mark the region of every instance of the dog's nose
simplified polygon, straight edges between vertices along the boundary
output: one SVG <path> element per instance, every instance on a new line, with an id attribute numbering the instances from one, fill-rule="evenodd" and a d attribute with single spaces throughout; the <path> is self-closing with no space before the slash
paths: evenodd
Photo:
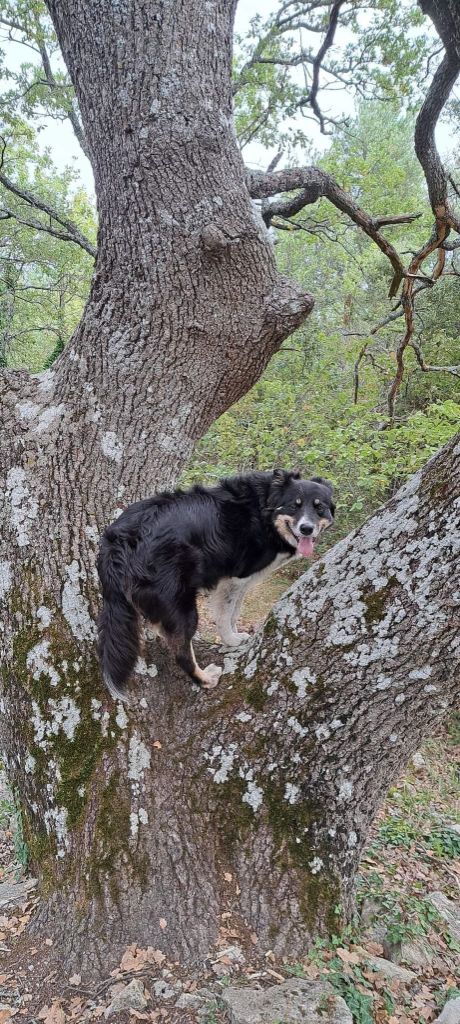
<path id="1" fill-rule="evenodd" d="M 300 532 L 303 536 L 309 536 L 313 533 L 313 529 L 314 529 L 312 525 L 303 524 L 299 526 Z"/>

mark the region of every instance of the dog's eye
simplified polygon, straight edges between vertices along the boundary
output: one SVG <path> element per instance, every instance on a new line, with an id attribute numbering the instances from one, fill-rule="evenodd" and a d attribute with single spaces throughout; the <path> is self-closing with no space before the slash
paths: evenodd
<path id="1" fill-rule="evenodd" d="M 302 505 L 302 500 L 301 498 L 297 498 L 295 501 L 295 505 L 299 507 Z"/>
<path id="2" fill-rule="evenodd" d="M 323 503 L 318 499 L 313 499 L 313 504 L 315 508 L 318 512 L 320 514 L 325 511 Z"/>

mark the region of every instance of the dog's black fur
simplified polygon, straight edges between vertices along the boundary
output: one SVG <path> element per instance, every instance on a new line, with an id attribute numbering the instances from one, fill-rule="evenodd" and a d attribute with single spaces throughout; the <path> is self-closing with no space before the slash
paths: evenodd
<path id="1" fill-rule="evenodd" d="M 125 697 L 125 686 L 139 655 L 139 614 L 158 627 L 180 666 L 201 686 L 215 685 L 215 675 L 197 667 L 191 643 L 198 621 L 196 598 L 200 590 L 213 590 L 224 577 L 247 578 L 270 565 L 281 553 L 288 559 L 304 544 L 308 534 L 315 539 L 322 527 L 331 524 L 334 513 L 331 484 L 319 477 L 301 481 L 298 473 L 276 470 L 272 472 L 255 472 L 223 480 L 214 488 L 195 486 L 191 490 L 160 494 L 130 506 L 106 529 L 101 541 L 98 566 L 104 601 L 99 623 L 99 652 L 105 683 L 114 698 Z"/>

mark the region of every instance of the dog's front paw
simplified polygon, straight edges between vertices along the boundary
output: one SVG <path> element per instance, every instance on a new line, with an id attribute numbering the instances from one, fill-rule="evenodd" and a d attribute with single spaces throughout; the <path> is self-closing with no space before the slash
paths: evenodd
<path id="1" fill-rule="evenodd" d="M 223 670 L 219 665 L 211 664 L 201 671 L 204 678 L 202 684 L 201 684 L 204 689 L 211 689 L 217 686 L 218 683 Z"/>
<path id="2" fill-rule="evenodd" d="M 225 648 L 234 648 L 239 646 L 245 642 L 250 639 L 250 634 L 243 632 L 238 632 L 222 638 L 222 646 Z"/>

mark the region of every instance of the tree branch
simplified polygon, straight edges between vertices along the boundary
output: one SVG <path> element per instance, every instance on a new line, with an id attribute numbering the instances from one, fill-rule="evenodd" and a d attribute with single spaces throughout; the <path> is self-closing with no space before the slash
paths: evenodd
<path id="1" fill-rule="evenodd" d="M 37 27 L 38 41 L 39 49 L 45 75 L 45 81 L 51 90 L 56 91 L 59 87 L 52 70 L 48 53 L 43 38 L 40 33 L 38 25 Z M 89 158 L 89 152 L 86 137 L 82 126 L 71 100 L 69 109 L 67 111 L 67 116 L 72 126 L 75 136 L 85 155 Z"/>
<path id="2" fill-rule="evenodd" d="M 86 240 L 85 244 L 76 237 L 74 233 L 71 233 L 65 230 L 59 230 L 50 224 L 45 224 L 38 220 L 31 217 L 25 217 L 14 211 L 6 208 L 0 212 L 2 219 L 12 218 L 18 223 L 33 230 L 45 233 L 62 241 L 71 242 L 78 245 L 94 258 L 96 257 L 96 249 Z M 0 182 L 2 182 L 1 174 L 0 176 Z"/>
<path id="3" fill-rule="evenodd" d="M 325 134 L 325 121 L 319 106 L 317 98 L 319 87 L 319 77 L 322 61 L 327 51 L 332 46 L 338 22 L 340 10 L 346 0 L 337 0 L 333 4 L 330 13 L 329 24 L 323 42 L 318 51 L 313 61 L 313 71 L 312 84 L 309 93 L 304 102 L 311 106 L 318 119 L 322 133 Z"/>
<path id="4" fill-rule="evenodd" d="M 413 347 L 423 371 L 429 371 L 419 347 L 413 340 L 415 306 L 414 301 L 419 291 L 435 283 L 444 271 L 446 250 L 452 250 L 460 246 L 460 239 L 446 242 L 450 230 L 460 231 L 460 221 L 449 205 L 448 186 L 449 179 L 438 153 L 435 141 L 436 124 L 460 71 L 460 11 L 449 4 L 447 8 L 436 0 L 419 0 L 422 10 L 430 16 L 445 46 L 445 56 L 434 76 L 416 122 L 415 137 L 416 153 L 425 175 L 435 222 L 431 236 L 413 256 L 410 265 L 405 269 L 398 253 L 381 233 L 381 228 L 393 224 L 411 223 L 418 214 L 371 217 L 324 171 L 310 167 L 267 173 L 253 172 L 248 175 L 248 188 L 252 197 L 265 199 L 281 193 L 299 190 L 296 195 L 277 199 L 264 205 L 262 213 L 268 227 L 276 217 L 290 218 L 322 197 L 344 213 L 371 238 L 390 261 L 394 274 L 389 293 L 390 297 L 395 296 L 402 281 L 401 310 L 393 312 L 371 332 L 375 333 L 383 325 L 404 315 L 407 326 L 396 350 L 396 371 L 388 396 L 390 422 L 394 419 L 395 404 L 404 374 L 404 355 L 408 346 Z M 325 52 L 324 46 L 333 39 L 340 3 L 333 5 L 328 29 L 323 45 L 318 52 L 318 70 Z M 423 263 L 436 250 L 437 254 L 436 266 L 430 276 L 422 274 Z M 366 354 L 369 342 L 365 342 L 357 358 L 354 375 L 356 400 L 359 382 L 358 377 L 359 364 Z M 437 370 L 458 374 L 458 367 L 432 367 Z M 421 281 L 421 287 L 414 286 Z"/>
<path id="5" fill-rule="evenodd" d="M 445 263 L 444 243 L 451 229 L 460 231 L 460 222 L 450 207 L 448 197 L 448 178 L 436 146 L 435 135 L 436 124 L 460 72 L 460 11 L 452 5 L 441 4 L 434 0 L 418 0 L 423 12 L 429 15 L 445 47 L 446 52 L 442 62 L 434 75 L 424 102 L 417 118 L 415 129 L 415 151 L 425 175 L 431 206 L 436 219 L 431 236 L 414 256 L 405 276 L 401 299 L 406 322 L 406 330 L 398 346 L 396 354 L 397 370 L 388 395 L 389 420 L 393 421 L 396 399 L 403 379 L 405 350 L 410 345 L 417 354 L 417 347 L 413 340 L 414 302 L 414 282 L 420 277 L 419 271 L 428 256 L 438 249 L 437 264 L 431 276 L 433 283 L 442 275 Z M 422 369 L 426 368 L 423 358 L 419 362 Z"/>
<path id="6" fill-rule="evenodd" d="M 300 195 L 287 199 L 278 200 L 264 208 L 263 215 L 266 223 L 270 223 L 273 216 L 291 216 L 307 205 L 313 204 L 323 197 L 329 200 L 335 207 L 348 216 L 373 240 L 389 260 L 394 270 L 394 274 L 389 293 L 391 297 L 395 295 L 404 276 L 405 270 L 396 250 L 378 230 L 383 218 L 375 220 L 358 206 L 349 194 L 338 185 L 330 175 L 320 169 L 312 167 L 285 169 L 269 173 L 254 171 L 248 172 L 247 179 L 248 190 L 252 198 L 265 199 L 277 194 L 302 189 Z M 417 215 L 409 214 L 401 216 L 410 220 Z"/>
<path id="7" fill-rule="evenodd" d="M 51 225 L 45 225 L 37 220 L 30 221 L 9 209 L 4 211 L 20 222 L 37 230 L 45 231 L 61 240 L 73 242 L 94 258 L 96 257 L 97 251 L 90 241 L 70 219 L 59 213 L 46 202 L 33 194 L 28 189 L 21 188 L 3 173 L 3 157 L 5 149 L 5 142 L 0 157 L 0 182 L 7 190 L 30 206 L 48 215 L 50 219 L 60 224 L 64 231 L 59 231 Z"/>

